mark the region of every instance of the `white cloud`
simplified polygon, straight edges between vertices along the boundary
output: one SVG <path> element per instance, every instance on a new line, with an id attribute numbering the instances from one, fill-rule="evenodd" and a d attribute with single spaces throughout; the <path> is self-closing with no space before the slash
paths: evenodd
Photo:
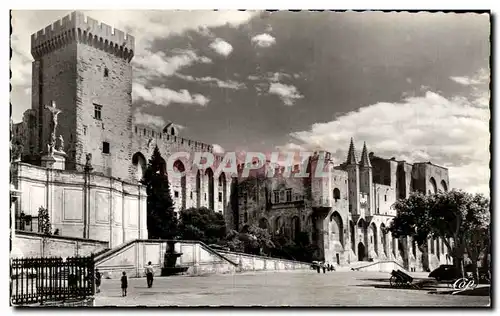
<path id="1" fill-rule="evenodd" d="M 303 131 L 291 134 L 294 138 L 308 144 L 303 146 L 318 146 L 332 152 L 337 164 L 345 161 L 350 138 L 354 137 L 358 151 L 362 148 L 362 142 L 366 141 L 369 150 L 382 157 L 390 158 L 395 157 L 399 160 L 407 160 L 409 163 L 427 161 L 449 168 L 450 186 L 473 192 L 488 193 L 489 169 L 489 146 L 490 142 L 489 123 L 490 115 L 488 107 L 478 106 L 477 99 L 455 98 L 448 99 L 436 93 L 428 91 L 422 96 L 408 98 L 398 103 L 377 103 L 346 114 L 329 123 L 314 124 L 309 131 Z"/>
<path id="2" fill-rule="evenodd" d="M 265 33 L 254 36 L 251 40 L 251 42 L 256 45 L 262 47 L 269 47 L 276 43 L 276 39 L 272 36 L 266 33 Z"/>
<path id="3" fill-rule="evenodd" d="M 177 91 L 171 90 L 167 88 L 157 87 L 153 87 L 149 89 L 143 85 L 136 82 L 133 86 L 133 96 L 134 100 L 142 100 L 164 106 L 167 106 L 171 103 L 192 104 L 196 104 L 202 106 L 206 106 L 210 100 L 204 96 L 200 94 L 192 94 L 188 91 L 184 89 Z"/>
<path id="4" fill-rule="evenodd" d="M 209 47 L 219 54 L 226 57 L 233 51 L 233 49 L 232 45 L 225 41 L 219 38 L 216 38 L 209 46 Z"/>
<path id="5" fill-rule="evenodd" d="M 155 52 L 157 53 L 145 52 L 145 55 L 138 56 L 133 59 L 133 63 L 136 69 L 136 75 L 139 77 L 149 78 L 153 76 L 170 76 L 172 75 L 182 68 L 189 66 L 195 63 L 211 63 L 212 61 L 208 58 L 203 56 L 199 56 L 194 52 L 190 50 L 184 50 L 182 51 L 176 51 L 176 55 L 167 57 L 164 52 Z"/>
<path id="6" fill-rule="evenodd" d="M 281 98 L 285 105 L 290 106 L 294 104 L 295 100 L 303 98 L 303 97 L 298 91 L 296 87 L 292 85 L 286 85 L 281 83 L 273 82 L 270 85 L 269 89 L 269 93 L 278 95 Z"/>
<path id="7" fill-rule="evenodd" d="M 276 146 L 276 149 L 282 152 L 296 152 L 307 151 L 306 146 L 297 144 L 292 142 L 282 146 Z"/>
<path id="8" fill-rule="evenodd" d="M 158 129 L 162 129 L 166 126 L 166 122 L 163 117 L 149 114 L 141 112 L 141 111 L 142 110 L 138 109 L 134 112 L 134 122 L 135 124 L 139 124 L 157 127 Z"/>
<path id="9" fill-rule="evenodd" d="M 188 75 L 176 74 L 176 76 L 187 81 L 194 82 L 200 82 L 213 84 L 220 88 L 225 88 L 237 90 L 241 89 L 246 88 L 245 84 L 231 80 L 225 81 L 212 77 L 202 77 L 196 78 L 192 76 Z"/>
<path id="10" fill-rule="evenodd" d="M 462 77 L 458 76 L 460 77 L 450 77 L 452 80 L 463 85 L 475 85 L 480 83 L 480 82 L 474 79 L 467 77 Z"/>
<path id="11" fill-rule="evenodd" d="M 218 144 L 214 144 L 212 145 L 213 147 L 213 152 L 219 154 L 223 154 L 225 151 L 225 149 L 221 146 Z"/>
<path id="12" fill-rule="evenodd" d="M 139 62 L 152 67 L 143 70 L 155 71 L 160 59 L 151 52 L 151 45 L 155 39 L 168 37 L 173 34 L 179 34 L 188 30 L 194 30 L 225 25 L 236 27 L 247 22 L 259 12 L 255 11 L 241 11 L 231 10 L 215 11 L 201 10 L 197 11 L 159 10 L 152 11 L 132 10 L 98 10 L 94 11 L 82 11 L 86 15 L 129 33 L 135 37 L 135 55 L 134 60 L 143 60 Z M 12 15 L 12 30 L 11 45 L 13 49 L 11 64 L 13 75 L 12 81 L 13 91 L 21 91 L 31 84 L 31 63 L 32 59 L 30 49 L 31 42 L 30 38 L 32 34 L 42 29 L 72 12 L 73 11 L 49 10 L 13 10 Z M 30 107 L 30 102 L 19 104 L 14 100 L 13 106 L 14 116 L 21 117 L 22 112 Z M 176 64 L 183 62 L 175 59 L 167 61 L 168 65 L 160 66 L 159 69 L 168 74 L 174 69 Z M 156 58 L 156 61 L 147 61 L 148 58 Z M 141 76 L 141 73 L 134 73 L 134 76 Z M 190 66 L 189 62 L 185 66 Z"/>
<path id="13" fill-rule="evenodd" d="M 471 77 L 465 76 L 454 76 L 450 77 L 450 79 L 460 84 L 467 86 L 471 86 L 487 84 L 489 83 L 490 75 L 488 70 L 484 69 L 480 69 L 475 75 Z"/>

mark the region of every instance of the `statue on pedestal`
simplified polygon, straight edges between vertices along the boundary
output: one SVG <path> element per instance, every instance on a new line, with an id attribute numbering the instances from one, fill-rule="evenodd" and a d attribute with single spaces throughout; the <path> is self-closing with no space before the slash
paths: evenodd
<path id="1" fill-rule="evenodd" d="M 50 135 L 47 150 L 49 154 L 53 153 L 56 141 L 56 137 L 55 135 L 58 122 L 57 120 L 58 116 L 61 112 L 61 110 L 56 107 L 56 103 L 53 100 L 51 106 L 45 106 L 45 109 L 48 110 L 51 115 L 51 118 L 49 126 Z"/>
<path id="2" fill-rule="evenodd" d="M 57 151 L 64 152 L 64 141 L 62 135 L 59 135 L 58 139 L 58 143 L 56 147 L 56 149 Z"/>
<path id="3" fill-rule="evenodd" d="M 87 153 L 86 156 L 86 162 L 84 168 L 85 171 L 91 171 L 93 168 L 91 162 L 92 158 L 92 154 L 91 153 Z"/>

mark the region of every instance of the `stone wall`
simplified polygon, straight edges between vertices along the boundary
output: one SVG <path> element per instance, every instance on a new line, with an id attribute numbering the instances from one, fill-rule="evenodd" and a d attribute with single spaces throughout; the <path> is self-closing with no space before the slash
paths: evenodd
<path id="1" fill-rule="evenodd" d="M 13 235 L 12 242 L 11 257 L 17 258 L 38 257 L 61 257 L 88 256 L 93 253 L 97 253 L 108 248 L 109 244 L 106 242 L 94 240 L 69 237 L 59 236 L 47 236 L 42 234 L 31 232 L 15 231 Z"/>
<path id="2" fill-rule="evenodd" d="M 146 213 L 146 192 L 143 186 L 130 184 L 113 178 L 92 174 L 88 174 L 70 171 L 48 169 L 23 163 L 13 163 L 12 168 L 12 182 L 17 189 L 21 191 L 21 195 L 16 207 L 16 212 L 36 216 L 40 205 L 48 209 L 53 231 L 59 228 L 59 234 L 63 236 L 92 239 L 107 242 L 113 247 L 137 238 L 147 238 Z"/>
<path id="3" fill-rule="evenodd" d="M 259 271 L 272 270 L 276 271 L 304 269 L 310 269 L 310 265 L 306 263 L 274 258 L 262 257 L 239 253 L 220 251 L 216 251 L 199 241 L 178 241 L 175 246 L 176 252 L 182 253 L 177 262 L 178 266 L 188 267 L 186 274 L 191 275 L 197 275 L 231 273 L 247 271 Z M 137 240 L 128 243 L 97 256 L 96 261 L 96 265 L 99 270 L 103 272 L 105 277 L 112 278 L 118 278 L 124 270 L 131 277 L 144 277 L 144 268 L 150 260 L 155 270 L 155 275 L 161 275 L 161 268 L 164 262 L 164 255 L 167 248 L 167 242 L 160 240 Z"/>
<path id="4" fill-rule="evenodd" d="M 96 259 L 96 266 L 103 274 L 107 278 L 119 278 L 124 270 L 129 277 L 144 277 L 144 269 L 148 262 L 152 262 L 152 266 L 155 268 L 155 275 L 161 275 L 161 268 L 164 264 L 164 257 L 167 247 L 167 242 L 160 240 L 134 240 L 100 255 Z M 232 273 L 237 271 L 238 267 L 237 263 L 231 261 L 202 243 L 197 241 L 179 241 L 175 246 L 176 252 L 183 253 L 177 261 L 177 265 L 188 267 L 187 274 L 194 275 L 200 275 L 216 273 Z"/>
<path id="5" fill-rule="evenodd" d="M 309 263 L 295 261 L 283 259 L 268 257 L 259 256 L 242 253 L 223 251 L 216 251 L 223 255 L 227 258 L 239 264 L 240 271 L 270 271 L 299 270 L 306 270 L 310 269 L 311 264 Z"/>

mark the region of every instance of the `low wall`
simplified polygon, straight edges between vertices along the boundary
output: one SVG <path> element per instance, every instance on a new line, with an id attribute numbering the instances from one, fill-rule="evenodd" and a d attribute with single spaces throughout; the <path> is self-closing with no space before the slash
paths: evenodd
<path id="1" fill-rule="evenodd" d="M 218 274 L 250 271 L 310 269 L 310 264 L 301 262 L 222 251 L 216 251 L 200 241 L 189 241 L 181 240 L 176 242 L 175 247 L 175 251 L 182 254 L 177 261 L 177 265 L 187 267 L 186 274 L 191 275 Z M 105 278 L 118 278 L 124 270 L 129 277 L 144 277 L 144 267 L 150 260 L 157 276 L 161 275 L 161 267 L 163 267 L 164 257 L 167 247 L 167 240 L 135 240 L 116 248 L 101 254 L 96 257 L 96 266 L 103 274 Z"/>
<path id="2" fill-rule="evenodd" d="M 240 271 L 262 271 L 273 270 L 277 271 L 288 270 L 302 270 L 304 269 L 309 270 L 311 265 L 310 263 L 289 260 L 269 257 L 259 256 L 242 253 L 223 251 L 217 251 L 229 259 L 239 264 Z"/>
<path id="3" fill-rule="evenodd" d="M 108 248 L 108 242 L 93 240 L 62 236 L 45 235 L 40 233 L 20 231 L 15 231 L 12 240 L 11 257 L 19 258 L 34 257 L 62 257 L 87 256 L 91 254 L 100 252 Z"/>
<path id="4" fill-rule="evenodd" d="M 394 261 L 378 261 L 380 262 L 367 263 L 366 265 L 360 266 L 353 268 L 355 271 L 370 272 L 391 272 L 394 270 L 401 270 L 407 272 L 405 268 L 400 264 Z"/>
<path id="5" fill-rule="evenodd" d="M 135 240 L 122 245 L 96 257 L 96 266 L 103 274 L 105 278 L 118 278 L 124 270 L 129 277 L 144 277 L 144 269 L 148 262 L 151 262 L 157 276 L 161 275 L 161 269 L 164 263 L 164 255 L 167 249 L 167 240 Z M 199 275 L 215 273 L 232 273 L 237 271 L 238 267 L 237 263 L 230 260 L 217 253 L 206 245 L 198 241 L 178 241 L 175 245 L 175 251 L 182 253 L 176 262 L 178 266 L 188 267 L 187 274 L 192 275 Z"/>

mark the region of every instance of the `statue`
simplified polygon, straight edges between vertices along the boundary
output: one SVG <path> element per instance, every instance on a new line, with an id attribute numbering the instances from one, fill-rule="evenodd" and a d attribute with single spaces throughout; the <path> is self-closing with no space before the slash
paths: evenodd
<path id="1" fill-rule="evenodd" d="M 63 152 L 64 150 L 64 141 L 62 135 L 59 135 L 58 139 L 58 143 L 56 149 L 59 151 Z"/>
<path id="2" fill-rule="evenodd" d="M 12 147 L 11 152 L 11 156 L 14 162 L 15 161 L 20 161 L 23 153 L 24 147 L 22 143 L 20 141 L 16 141 Z"/>
<path id="3" fill-rule="evenodd" d="M 91 163 L 92 155 L 91 153 L 87 153 L 86 156 L 86 162 L 84 168 L 85 171 L 91 171 L 93 168 Z"/>
<path id="4" fill-rule="evenodd" d="M 60 109 L 56 108 L 56 104 L 55 101 L 52 101 L 52 105 L 50 106 L 45 106 L 45 109 L 49 111 L 51 115 L 51 119 L 49 127 L 50 135 L 49 144 L 53 146 L 51 146 L 52 148 L 55 144 L 56 138 L 55 134 L 57 126 L 58 123 L 57 118 L 61 111 Z"/>

